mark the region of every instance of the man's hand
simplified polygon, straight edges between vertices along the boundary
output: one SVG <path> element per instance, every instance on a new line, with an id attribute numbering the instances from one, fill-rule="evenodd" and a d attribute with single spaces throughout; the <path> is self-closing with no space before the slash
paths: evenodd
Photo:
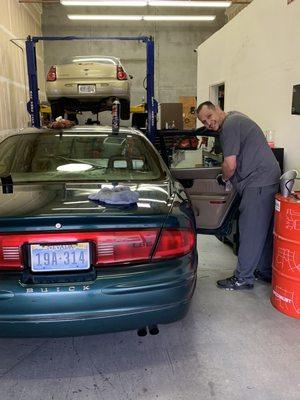
<path id="1" fill-rule="evenodd" d="M 226 182 L 223 178 L 222 174 L 218 174 L 216 178 L 217 183 L 221 186 L 225 186 L 224 187 L 226 186 Z"/>

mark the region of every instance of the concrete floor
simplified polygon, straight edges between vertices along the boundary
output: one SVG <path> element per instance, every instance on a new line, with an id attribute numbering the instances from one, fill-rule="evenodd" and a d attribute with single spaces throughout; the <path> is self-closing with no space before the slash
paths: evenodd
<path id="1" fill-rule="evenodd" d="M 223 291 L 215 287 L 215 279 L 226 277 L 231 273 L 236 261 L 231 249 L 213 237 L 199 236 L 199 279 L 191 310 L 183 321 L 167 326 L 161 326 L 159 336 L 138 337 L 135 332 L 127 332 L 86 337 L 55 339 L 0 339 L 0 400 L 100 400 L 159 399 L 163 400 L 208 399 L 225 400 L 300 400 L 300 338 L 299 333 L 300 321 L 281 314 L 272 307 L 269 301 L 270 285 L 256 283 L 254 291 L 238 292 Z"/>

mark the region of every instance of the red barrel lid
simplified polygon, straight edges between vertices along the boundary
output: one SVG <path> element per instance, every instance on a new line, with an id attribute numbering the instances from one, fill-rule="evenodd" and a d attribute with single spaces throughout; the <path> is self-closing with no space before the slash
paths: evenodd
<path id="1" fill-rule="evenodd" d="M 300 203 L 300 191 L 296 191 L 294 192 L 294 196 L 292 195 L 290 195 L 287 197 L 282 196 L 280 193 L 276 194 L 276 199 L 282 202 L 293 204 L 295 204 Z"/>

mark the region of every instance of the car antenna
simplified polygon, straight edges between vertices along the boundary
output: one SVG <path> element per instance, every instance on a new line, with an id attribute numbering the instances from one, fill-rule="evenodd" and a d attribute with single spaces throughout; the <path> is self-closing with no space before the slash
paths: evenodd
<path id="1" fill-rule="evenodd" d="M 117 134 L 119 133 L 120 123 L 120 109 L 121 105 L 119 100 L 117 99 L 115 99 L 112 106 L 112 132 L 113 134 Z"/>

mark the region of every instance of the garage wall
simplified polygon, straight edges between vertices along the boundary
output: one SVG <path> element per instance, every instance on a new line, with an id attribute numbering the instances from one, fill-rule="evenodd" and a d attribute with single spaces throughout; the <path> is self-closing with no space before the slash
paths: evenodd
<path id="1" fill-rule="evenodd" d="M 153 36 L 155 41 L 155 95 L 159 102 L 178 102 L 178 96 L 196 96 L 197 57 L 194 49 L 224 24 L 225 17 L 224 10 L 220 11 L 217 19 L 213 22 L 188 23 L 184 22 L 170 23 L 133 22 L 75 21 L 68 20 L 67 14 L 90 14 L 112 13 L 111 9 L 96 8 L 91 11 L 91 7 L 65 7 L 58 5 L 43 5 L 43 29 L 44 35 L 53 36 L 64 36 L 69 35 L 88 36 Z M 145 90 L 142 86 L 146 71 L 145 44 L 136 42 L 88 42 L 45 42 L 45 63 L 46 69 L 52 64 L 59 63 L 63 57 L 68 56 L 93 54 L 112 55 L 121 59 L 128 72 L 134 76 L 132 83 L 132 104 L 139 104 L 145 96 Z M 129 14 L 140 14 L 142 10 L 130 9 Z M 213 10 L 204 10 L 203 14 L 211 14 Z M 112 10 L 118 14 L 123 14 L 120 10 Z"/>
<path id="2" fill-rule="evenodd" d="M 0 69 L 0 140 L 19 129 L 28 125 L 29 119 L 29 115 L 26 110 L 26 104 L 28 100 L 27 75 L 26 66 L 25 45 L 23 40 L 17 40 L 13 43 L 11 39 L 25 38 L 29 35 L 41 35 L 41 5 L 29 5 L 19 4 L 18 0 L 1 0 L 0 27 L 0 54 L 1 58 Z M 37 58 L 39 70 L 43 72 L 43 50 L 41 45 L 37 49 Z M 41 99 L 44 95 L 44 88 L 43 80 L 40 80 Z"/>
<path id="3" fill-rule="evenodd" d="M 254 0 L 249 6 L 204 43 L 198 47 L 198 74 L 197 94 L 199 103 L 209 98 L 209 86 L 225 81 L 225 110 L 239 110 L 249 115 L 265 130 L 275 130 L 275 140 L 277 147 L 285 147 L 285 169 L 300 169 L 299 145 L 300 141 L 300 116 L 291 115 L 292 91 L 293 84 L 300 84 L 300 54 L 299 50 L 300 24 L 300 1 L 296 0 L 287 6 L 287 0 Z"/>

